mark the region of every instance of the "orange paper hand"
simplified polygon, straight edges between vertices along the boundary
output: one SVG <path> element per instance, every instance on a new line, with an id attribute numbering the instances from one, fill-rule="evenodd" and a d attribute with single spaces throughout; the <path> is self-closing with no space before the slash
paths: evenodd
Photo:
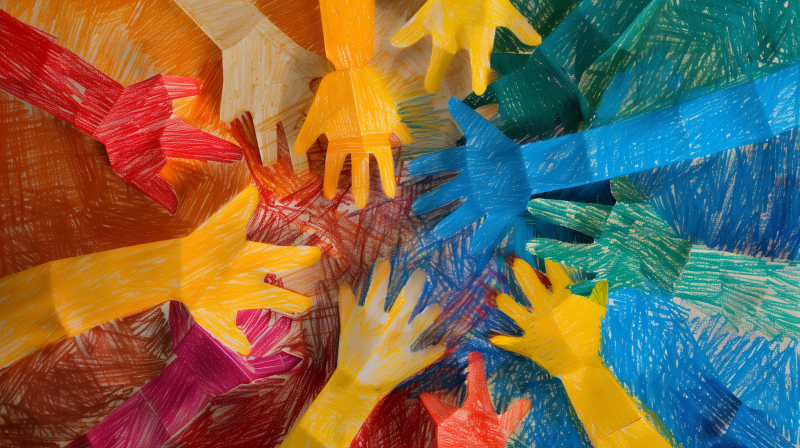
<path id="1" fill-rule="evenodd" d="M 472 87 L 477 95 L 483 94 L 487 85 L 490 68 L 490 56 L 493 46 L 496 27 L 507 27 L 519 37 L 525 44 L 535 46 L 541 44 L 541 38 L 508 0 L 428 0 L 403 28 L 398 31 L 392 39 L 392 44 L 403 49 L 413 44 L 429 32 L 432 36 L 432 50 L 431 59 L 425 81 L 425 89 L 431 93 L 436 91 L 446 71 L 449 62 L 460 49 L 468 49 L 472 70 Z"/>
<path id="2" fill-rule="evenodd" d="M 503 448 L 511 435 L 530 409 L 531 403 L 529 399 L 520 399 L 503 414 L 497 416 L 491 401 L 481 357 L 478 352 L 471 352 L 469 356 L 468 384 L 467 397 L 461 408 L 456 408 L 443 402 L 431 393 L 420 394 L 420 398 L 437 425 L 437 448 Z"/>
<path id="3" fill-rule="evenodd" d="M 328 146 L 324 182 L 324 194 L 329 199 L 335 195 L 341 170 L 348 153 L 351 157 L 352 175 L 352 190 L 357 208 L 366 206 L 369 190 L 369 158 L 372 154 L 378 163 L 384 194 L 390 198 L 394 197 L 396 189 L 390 136 L 394 134 L 404 143 L 411 143 L 413 140 L 406 126 L 401 121 L 392 98 L 377 72 L 368 67 L 340 70 L 330 73 L 323 78 L 313 103 L 295 144 L 294 151 L 303 155 L 323 132 L 328 140 Z"/>

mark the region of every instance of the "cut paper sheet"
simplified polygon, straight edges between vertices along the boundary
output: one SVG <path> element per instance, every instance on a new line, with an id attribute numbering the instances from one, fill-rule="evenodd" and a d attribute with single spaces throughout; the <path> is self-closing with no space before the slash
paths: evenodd
<path id="1" fill-rule="evenodd" d="M 173 115 L 172 100 L 198 94 L 198 85 L 195 79 L 159 75 L 128 87 L 124 87 L 56 43 L 56 38 L 15 19 L 0 9 L 0 51 L 5 55 L 0 64 L 0 89 L 5 91 L 68 122 L 105 145 L 112 168 L 124 180 L 174 214 L 177 209 L 177 198 L 170 185 L 160 174 L 168 158 L 180 158 L 231 163 L 241 159 L 241 149 L 230 142 L 198 130 Z"/>
<path id="2" fill-rule="evenodd" d="M 743 83 L 787 67 L 800 59 L 800 4 L 783 0 L 698 0 L 687 2 L 676 0 L 653 0 L 607 51 L 596 59 L 580 79 L 580 89 L 586 101 L 585 120 L 595 126 L 603 125 L 639 114 L 685 102 L 714 90 Z"/>
<path id="3" fill-rule="evenodd" d="M 425 80 L 425 87 L 429 94 L 437 90 L 451 60 L 460 49 L 467 49 L 470 55 L 472 78 L 472 89 L 479 94 L 483 94 L 488 82 L 490 71 L 490 55 L 494 42 L 496 27 L 506 27 L 527 45 L 536 46 L 541 43 L 541 38 L 525 19 L 508 0 L 427 0 L 417 13 L 392 37 L 392 42 L 396 47 L 404 48 L 412 45 L 428 33 L 432 36 L 431 57 Z"/>
<path id="4" fill-rule="evenodd" d="M 659 417 L 665 429 L 671 433 L 676 443 L 697 447 L 743 446 L 757 448 L 777 447 L 786 448 L 793 446 L 798 436 L 785 426 L 787 414 L 774 413 L 772 418 L 763 411 L 778 402 L 793 403 L 793 393 L 779 392 L 792 363 L 796 362 L 796 347 L 784 351 L 773 345 L 772 349 L 753 353 L 764 341 L 753 335 L 738 335 L 733 331 L 722 337 L 735 343 L 729 346 L 717 340 L 705 339 L 709 346 L 703 351 L 696 339 L 701 333 L 693 334 L 688 323 L 690 311 L 671 301 L 670 295 L 628 289 L 610 293 L 609 306 L 603 325 L 602 352 L 603 358 L 618 379 L 642 405 Z M 758 370 L 752 364 L 740 362 L 721 371 L 718 363 L 735 354 L 729 351 L 737 346 L 750 356 L 759 352 Z M 768 400 L 751 398 L 759 389 L 770 391 Z M 776 418 L 783 420 L 780 424 L 770 423 Z M 734 386 L 729 388 L 725 386 L 726 381 Z M 716 358 L 717 365 L 710 363 Z"/>
<path id="5" fill-rule="evenodd" d="M 245 355 L 250 351 L 249 343 L 235 324 L 236 310 L 268 308 L 278 311 L 293 313 L 305 311 L 312 303 L 307 297 L 264 283 L 267 272 L 285 271 L 310 266 L 320 258 L 319 249 L 312 247 L 281 247 L 246 241 L 245 228 L 257 204 L 258 196 L 256 187 L 249 187 L 192 234 L 184 238 L 148 244 L 50 262 L 0 279 L 0 304 L 5 316 L 1 327 L 3 346 L 0 364 L 4 366 L 59 339 L 76 335 L 105 322 L 143 310 L 168 300 L 179 300 L 187 306 L 198 323 L 228 346 Z"/>
<path id="6" fill-rule="evenodd" d="M 349 285 L 343 283 L 339 291 L 340 338 L 337 367 L 323 389 L 283 441 L 280 447 L 289 448 L 298 447 L 347 448 L 374 408 L 395 386 L 429 365 L 444 353 L 445 346 L 437 345 L 414 350 L 416 341 L 438 317 L 441 311 L 441 306 L 429 306 L 414 316 L 414 311 L 425 286 L 426 276 L 422 270 L 415 271 L 387 311 L 386 302 L 391 269 L 388 260 L 380 260 L 373 269 L 364 305 L 360 306 Z"/>
<path id="7" fill-rule="evenodd" d="M 711 154 L 728 149 L 760 142 L 800 125 L 800 64 L 750 82 L 721 90 L 682 104 L 590 130 L 521 146 L 517 145 L 478 114 L 456 99 L 451 99 L 449 109 L 466 135 L 466 146 L 452 148 L 415 159 L 408 167 L 412 175 L 422 176 L 451 171 L 461 171 L 456 178 L 414 202 L 414 212 L 421 214 L 458 199 L 466 199 L 457 210 L 437 225 L 437 232 L 442 239 L 485 217 L 470 250 L 479 252 L 494 243 L 512 219 L 524 210 L 531 195 L 591 183 Z"/>
<path id="8" fill-rule="evenodd" d="M 497 416 L 489 394 L 486 377 L 480 354 L 475 351 L 468 356 L 467 397 L 460 408 L 449 405 L 430 393 L 421 393 L 420 398 L 437 425 L 437 448 L 503 448 L 511 435 L 530 408 L 532 403 L 527 399 L 519 399 L 509 410 Z"/>
<path id="9" fill-rule="evenodd" d="M 625 447 L 633 448 L 645 446 L 667 448 L 671 446 L 658 431 L 648 415 L 639 408 L 600 360 L 601 320 L 606 312 L 607 284 L 599 283 L 589 298 L 571 294 L 569 287 L 572 283 L 563 268 L 555 262 L 546 261 L 548 276 L 552 283 L 552 293 L 546 288 L 530 265 L 520 259 L 515 259 L 513 268 L 515 275 L 532 307 L 532 312 L 504 294 L 497 296 L 498 307 L 524 330 L 523 337 L 496 336 L 490 341 L 500 347 L 530 358 L 562 381 L 576 413 L 594 446 L 600 448 Z"/>
<path id="10" fill-rule="evenodd" d="M 172 332 L 175 358 L 163 371 L 87 433 L 69 444 L 67 448 L 159 448 L 181 429 L 215 397 L 239 385 L 289 371 L 302 360 L 282 350 L 266 356 L 290 331 L 291 320 L 284 316 L 270 325 L 271 311 L 255 310 L 240 311 L 236 322 L 251 342 L 252 350 L 247 359 L 227 348 L 200 326 L 194 323 L 187 309 L 180 302 L 171 301 L 169 307 L 169 319 Z"/>

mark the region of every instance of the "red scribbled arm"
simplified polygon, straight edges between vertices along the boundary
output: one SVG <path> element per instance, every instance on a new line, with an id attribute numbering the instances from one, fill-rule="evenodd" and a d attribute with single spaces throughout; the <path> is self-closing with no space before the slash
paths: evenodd
<path id="1" fill-rule="evenodd" d="M 502 448 L 515 429 L 530 409 L 531 403 L 529 399 L 520 399 L 503 414 L 497 415 L 491 401 L 481 357 L 478 352 L 473 352 L 469 354 L 468 386 L 467 397 L 462 407 L 457 408 L 443 402 L 435 396 L 428 393 L 422 394 L 420 398 L 438 427 L 437 436 L 437 448 Z"/>
<path id="2" fill-rule="evenodd" d="M 5 91 L 70 123 L 103 143 L 106 147 L 111 165 L 115 172 L 132 186 L 174 213 L 177 208 L 177 199 L 169 184 L 159 174 L 169 158 L 184 158 L 206 161 L 233 162 L 241 159 L 241 150 L 236 145 L 196 129 L 172 115 L 172 100 L 198 94 L 198 85 L 195 79 L 159 75 L 128 87 L 124 87 L 72 53 L 58 45 L 55 37 L 17 20 L 5 12 L 0 12 L 0 89 Z"/>

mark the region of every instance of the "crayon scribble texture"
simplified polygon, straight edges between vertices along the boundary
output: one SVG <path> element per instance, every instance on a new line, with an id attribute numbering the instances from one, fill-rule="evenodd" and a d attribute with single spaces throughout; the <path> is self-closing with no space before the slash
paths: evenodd
<path id="1" fill-rule="evenodd" d="M 621 201 L 608 181 L 536 195 L 538 199 L 590 203 L 603 212 L 568 228 L 540 213 L 515 216 L 497 251 L 469 252 L 478 225 L 468 226 L 439 246 L 432 228 L 458 205 L 453 203 L 420 216 L 410 215 L 411 201 L 453 177 L 448 173 L 411 181 L 401 160 L 454 145 L 460 135 L 442 111 L 446 95 L 420 102 L 425 68 L 398 65 L 395 73 L 415 72 L 389 88 L 401 91 L 399 111 L 416 141 L 401 151 L 393 147 L 398 194 L 390 201 L 381 194 L 379 172 L 371 168 L 368 207 L 355 211 L 346 162 L 333 199 L 323 198 L 324 140 L 309 149 L 310 174 L 290 185 L 273 181 L 281 171 L 291 172 L 288 141 L 282 144 L 278 128 L 278 164 L 268 168 L 256 164 L 257 141 L 245 161 L 228 165 L 171 159 L 162 173 L 177 193 L 180 205 L 174 217 L 123 182 L 110 168 L 104 147 L 69 125 L 0 91 L 0 275 L 6 276 L 49 261 L 186 236 L 253 180 L 263 199 L 248 230 L 250 240 L 285 245 L 319 245 L 324 255 L 312 269 L 267 281 L 312 298 L 314 308 L 299 317 L 278 347 L 302 357 L 302 363 L 281 377 L 259 379 L 213 395 L 206 406 L 164 444 L 169 447 L 277 446 L 335 370 L 339 325 L 337 291 L 342 280 L 353 284 L 359 296 L 370 267 L 380 257 L 391 257 L 393 268 L 389 297 L 395 297 L 413 269 L 423 268 L 430 279 L 419 308 L 435 303 L 445 306 L 430 338 L 447 337 L 449 352 L 424 375 L 407 380 L 379 403 L 354 440 L 353 447 L 434 447 L 437 430 L 418 395 L 433 391 L 454 407 L 465 401 L 468 352 L 480 351 L 497 415 L 526 397 L 532 405 L 506 446 L 592 447 L 561 380 L 531 361 L 492 346 L 490 336 L 522 333 L 494 304 L 496 292 L 506 292 L 522 303 L 524 294 L 511 276 L 507 258 L 515 255 L 544 270 L 544 262 L 525 249 L 535 237 L 596 246 L 604 211 L 627 207 L 673 243 L 681 269 L 638 268 L 612 290 L 601 329 L 601 361 L 643 410 L 658 417 L 658 428 L 675 446 L 789 447 L 800 443 L 800 391 L 797 387 L 798 356 L 795 289 L 781 275 L 791 271 L 799 250 L 797 131 L 791 129 L 766 141 L 630 175 L 630 183 L 644 194 L 635 201 Z M 513 1 L 545 41 L 534 52 L 503 28 L 497 34 L 492 65 L 501 76 L 481 98 L 467 98 L 468 106 L 500 104 L 491 122 L 521 144 L 621 120 L 639 113 L 685 102 L 708 92 L 769 74 L 798 60 L 798 3 L 775 0 Z M 60 341 L 0 371 L 0 446 L 58 447 L 86 433 L 167 368 L 176 336 L 161 308 L 153 308 Z M 245 146 L 247 126 L 229 128 L 218 119 L 223 77 L 221 51 L 173 2 L 111 0 L 18 2 L 5 0 L 0 7 L 18 19 L 59 37 L 59 43 L 125 86 L 161 73 L 200 79 L 200 95 L 176 102 L 178 115 L 192 125 Z M 260 11 L 303 48 L 324 56 L 322 29 L 316 1 L 257 0 Z M 375 39 L 382 46 L 422 2 L 379 0 L 378 19 L 389 13 L 396 26 Z M 457 55 L 444 80 L 466 73 L 450 93 L 469 88 L 469 68 L 464 55 Z M 570 275 L 593 284 L 603 272 L 585 266 Z M 398 55 L 384 46 L 375 57 L 389 67 Z M 695 264 L 721 266 L 713 276 Z M 533 80 L 548 80 L 553 88 L 544 92 Z M 426 45 L 411 47 L 427 62 Z"/>

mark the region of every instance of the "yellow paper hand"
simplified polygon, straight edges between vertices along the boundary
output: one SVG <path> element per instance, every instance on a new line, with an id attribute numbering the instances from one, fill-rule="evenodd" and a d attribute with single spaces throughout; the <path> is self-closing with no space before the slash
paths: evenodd
<path id="1" fill-rule="evenodd" d="M 432 50 L 431 59 L 425 81 L 425 88 L 430 93 L 435 92 L 444 76 L 449 62 L 460 49 L 468 49 L 472 71 L 472 86 L 475 93 L 479 95 L 483 94 L 487 86 L 490 69 L 490 56 L 493 46 L 496 27 L 507 27 L 521 39 L 525 44 L 535 46 L 541 44 L 541 38 L 508 0 L 428 0 L 403 28 L 398 31 L 392 39 L 392 44 L 403 49 L 413 44 L 429 32 L 432 36 Z"/>
<path id="2" fill-rule="evenodd" d="M 309 298 L 264 283 L 265 272 L 300 268 L 315 263 L 321 254 L 315 247 L 280 247 L 245 241 L 245 227 L 257 204 L 258 194 L 255 187 L 249 187 L 188 237 L 130 247 L 50 262 L 0 279 L 0 367 L 5 366 L 25 355 L 61 338 L 74 336 L 95 326 L 151 307 L 169 300 L 183 301 L 203 326 L 222 341 L 243 354 L 249 353 L 249 343 L 236 326 L 236 312 L 241 309 L 271 308 L 278 311 L 297 312 L 307 309 L 311 303 Z"/>
<path id="3" fill-rule="evenodd" d="M 357 208 L 366 206 L 369 190 L 369 155 L 373 155 L 378 163 L 384 194 L 390 198 L 394 197 L 396 189 L 394 169 L 391 146 L 391 137 L 393 133 L 404 143 L 411 143 L 413 140 L 406 126 L 401 121 L 392 98 L 377 72 L 368 67 L 339 70 L 330 73 L 323 78 L 316 96 L 295 144 L 294 153 L 304 154 L 321 134 L 326 134 L 328 145 L 324 181 L 324 194 L 329 199 L 335 195 L 340 172 L 348 153 L 351 157 L 352 175 L 352 190 Z"/>
<path id="4" fill-rule="evenodd" d="M 412 320 L 409 320 L 426 281 L 426 275 L 420 270 L 414 272 L 388 312 L 384 311 L 390 273 L 389 261 L 379 261 L 373 270 L 364 306 L 358 306 L 356 298 L 348 285 L 341 285 L 339 293 L 340 332 L 338 366 L 323 390 L 280 446 L 285 448 L 309 447 L 344 448 L 348 446 L 377 403 L 401 382 L 432 363 L 444 353 L 444 346 L 439 345 L 412 351 L 412 345 L 436 319 L 442 310 L 440 306 L 429 306 Z"/>
<path id="5" fill-rule="evenodd" d="M 258 203 L 258 190 L 251 186 L 244 190 L 223 209 L 190 235 L 182 239 L 180 248 L 181 270 L 181 299 L 198 322 L 220 340 L 244 355 L 249 354 L 249 343 L 236 324 L 237 310 L 270 308 L 275 311 L 290 313 L 303 312 L 311 306 L 311 299 L 266 283 L 264 279 L 267 273 L 293 270 L 313 265 L 320 258 L 321 252 L 317 247 L 286 247 L 246 241 L 246 226 Z"/>
<path id="6" fill-rule="evenodd" d="M 606 282 L 600 282 L 590 298 L 570 294 L 568 288 L 572 283 L 563 268 L 555 262 L 545 261 L 553 291 L 552 295 L 541 282 L 533 269 L 521 259 L 516 259 L 513 268 L 515 275 L 526 296 L 532 303 L 533 312 L 518 303 L 508 295 L 502 294 L 497 297 L 498 307 L 525 331 L 522 337 L 496 336 L 491 338 L 491 342 L 502 348 L 532 359 L 554 376 L 561 378 L 571 401 L 593 444 L 599 448 L 611 448 L 649 446 L 666 448 L 670 446 L 602 363 L 599 355 L 601 332 L 601 319 L 605 314 Z"/>

